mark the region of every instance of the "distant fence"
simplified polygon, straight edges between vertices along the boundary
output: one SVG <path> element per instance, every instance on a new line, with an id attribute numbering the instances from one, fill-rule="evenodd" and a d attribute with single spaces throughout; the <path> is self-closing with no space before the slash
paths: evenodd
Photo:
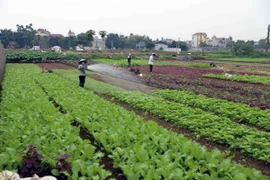
<path id="1" fill-rule="evenodd" d="M 3 45 L 2 45 L 0 41 L 0 91 L 2 88 L 2 82 L 4 75 L 6 62 L 6 58 L 5 57 Z"/>

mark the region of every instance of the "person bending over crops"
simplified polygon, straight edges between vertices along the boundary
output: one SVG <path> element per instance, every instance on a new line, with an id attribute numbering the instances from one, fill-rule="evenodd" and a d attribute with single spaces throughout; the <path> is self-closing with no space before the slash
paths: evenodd
<path id="1" fill-rule="evenodd" d="M 85 59 L 81 59 L 79 62 L 78 71 L 79 69 L 79 85 L 80 87 L 84 87 L 86 75 L 85 71 L 86 67 L 86 61 Z"/>
<path id="2" fill-rule="evenodd" d="M 210 61 L 209 65 L 213 67 L 216 67 L 215 63 L 212 61 Z"/>

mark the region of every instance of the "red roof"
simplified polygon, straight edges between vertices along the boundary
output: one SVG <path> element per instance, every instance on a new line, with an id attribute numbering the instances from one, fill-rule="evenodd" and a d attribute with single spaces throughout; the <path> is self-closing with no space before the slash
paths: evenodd
<path id="1" fill-rule="evenodd" d="M 223 37 L 219 37 L 219 38 L 215 36 L 214 35 L 211 39 L 220 40 L 227 39 Z"/>
<path id="2" fill-rule="evenodd" d="M 10 46 L 14 46 L 18 44 L 17 43 L 13 41 L 11 41 L 7 44 Z"/>
<path id="3" fill-rule="evenodd" d="M 74 35 L 76 33 L 72 32 L 69 28 L 69 30 L 68 34 L 70 35 L 73 34 Z"/>
<path id="4" fill-rule="evenodd" d="M 65 37 L 61 34 L 52 34 L 49 36 L 54 37 Z"/>

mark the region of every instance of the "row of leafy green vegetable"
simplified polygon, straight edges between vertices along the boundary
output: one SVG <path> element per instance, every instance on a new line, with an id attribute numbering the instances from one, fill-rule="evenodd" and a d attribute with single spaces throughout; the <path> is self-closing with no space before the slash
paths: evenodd
<path id="1" fill-rule="evenodd" d="M 100 98 L 90 91 L 78 92 L 74 83 L 68 80 L 64 80 L 54 74 L 45 74 L 41 77 L 37 77 L 38 81 L 42 84 L 48 93 L 62 106 L 92 133 L 97 140 L 109 152 L 113 154 L 111 156 L 114 160 L 115 166 L 121 167 L 129 179 L 138 179 L 142 178 L 149 179 L 158 179 L 162 178 L 169 179 L 211 179 L 215 178 L 242 179 L 252 176 L 248 170 L 239 170 L 240 166 L 235 167 L 234 163 L 227 159 L 224 159 L 226 155 L 221 153 L 217 150 L 209 152 L 197 143 L 190 141 L 182 136 L 166 130 L 155 123 L 151 121 L 146 122 L 134 114 L 126 110 Z M 100 90 L 104 92 L 112 90 L 108 85 L 87 78 L 86 87 Z M 120 90 L 119 94 L 127 95 L 124 90 L 112 87 L 114 91 Z M 77 78 L 68 73 L 67 77 Z M 134 93 L 134 98 L 137 99 L 135 91 L 130 93 Z"/>
<path id="2" fill-rule="evenodd" d="M 197 67 L 206 68 L 210 68 L 212 67 L 208 65 L 210 64 L 200 63 L 191 63 L 179 61 L 163 61 L 156 58 L 155 61 L 155 66 L 162 66 L 166 65 L 181 66 Z M 119 59 L 119 60 L 104 58 L 98 58 L 100 59 L 95 59 L 96 62 L 98 62 L 106 64 L 116 64 L 119 66 L 128 66 L 127 59 Z M 145 57 L 145 59 L 132 59 L 131 64 L 133 66 L 144 66 L 148 65 L 148 57 Z"/>
<path id="3" fill-rule="evenodd" d="M 48 60 L 78 60 L 82 58 L 86 58 L 89 59 L 93 57 L 91 56 L 86 56 L 86 57 L 82 54 L 64 54 L 53 52 L 41 52 L 25 51 L 21 52 L 17 51 L 6 51 L 5 54 L 7 60 L 9 61 L 18 62 L 21 60 L 27 60 L 31 62 L 36 60 L 37 61 L 42 60 L 40 59 L 45 58 Z"/>
<path id="4" fill-rule="evenodd" d="M 21 154 L 24 150 L 24 147 L 29 144 L 34 144 L 38 147 L 38 151 L 45 156 L 43 160 L 44 162 L 42 168 L 46 168 L 47 164 L 51 168 L 56 167 L 56 162 L 54 159 L 60 154 L 70 154 L 69 162 L 72 164 L 72 172 L 60 172 L 55 169 L 51 172 L 57 175 L 63 173 L 73 179 L 78 179 L 79 175 L 86 178 L 105 178 L 111 173 L 104 170 L 99 164 L 100 158 L 104 155 L 101 153 L 95 154 L 95 147 L 91 145 L 87 141 L 83 140 L 79 137 L 79 128 L 70 125 L 70 123 L 73 117 L 68 114 L 64 115 L 59 112 L 49 100 L 45 93 L 37 83 L 31 78 L 38 75 L 40 71 L 31 65 L 10 65 L 8 64 L 6 69 L 5 78 L 3 82 L 2 99 L 0 106 L 1 117 L 0 122 L 2 128 L 0 130 L 0 170 L 11 170 L 16 171 L 20 168 L 22 159 Z"/>
<path id="5" fill-rule="evenodd" d="M 6 50 L 5 55 L 8 61 L 15 62 L 20 62 L 20 60 L 26 60 L 30 62 L 35 61 L 41 61 L 43 57 L 44 58 L 48 60 L 74 60 L 78 61 L 79 59 L 84 58 L 88 60 L 94 60 L 98 62 L 109 64 L 116 64 L 120 66 L 127 66 L 127 60 L 122 57 L 120 59 L 117 57 L 111 57 L 113 58 L 107 57 L 101 57 L 94 55 L 81 54 L 77 53 L 76 54 L 72 53 L 68 53 L 64 54 L 53 52 L 40 52 L 26 51 L 22 52 L 16 51 L 7 51 Z M 207 64 L 201 63 L 186 63 L 180 62 L 160 61 L 156 61 L 155 65 L 159 66 L 160 65 L 172 65 L 183 66 L 200 67 L 205 68 L 209 68 L 211 67 Z M 134 58 L 132 61 L 132 65 L 135 66 L 143 66 L 148 65 L 148 58 L 146 55 L 144 59 L 140 57 Z"/>
<path id="6" fill-rule="evenodd" d="M 152 96 L 138 92 L 120 91 L 114 91 L 109 88 L 110 85 L 106 85 L 107 87 L 100 90 L 102 88 L 97 88 L 103 83 L 92 80 L 86 87 L 99 93 L 102 92 L 110 95 L 139 109 L 141 109 L 159 117 L 163 118 L 168 121 L 174 122 L 185 128 L 189 129 L 196 132 L 199 136 L 203 136 L 210 140 L 224 144 L 228 145 L 234 149 L 239 149 L 243 152 L 257 159 L 263 160 L 269 162 L 270 162 L 270 153 L 269 146 L 270 144 L 268 140 L 270 138 L 270 134 L 266 132 L 260 131 L 254 128 L 250 128 L 244 125 L 240 125 L 236 123 L 225 117 L 220 117 L 197 108 L 194 109 L 184 104 L 168 101 L 160 97 Z"/>
<path id="7" fill-rule="evenodd" d="M 242 122 L 246 122 L 251 124 L 265 129 L 270 131 L 270 110 L 262 110 L 256 107 L 252 108 L 245 104 L 232 102 L 215 98 L 209 98 L 203 95 L 198 95 L 194 93 L 185 91 L 171 90 L 155 90 L 151 92 L 151 93 L 169 100 L 185 104 L 191 107 L 195 108 L 199 108 L 209 112 L 212 112 L 223 117 L 226 117 L 236 121 Z"/>
<path id="8" fill-rule="evenodd" d="M 249 75 L 239 75 L 227 76 L 220 74 L 204 74 L 203 77 L 212 78 L 228 80 L 233 81 L 245 82 L 250 83 L 259 84 L 270 85 L 270 76 L 265 76 Z"/>
<path id="9" fill-rule="evenodd" d="M 269 133 L 260 131 L 254 128 L 248 128 L 247 126 L 238 124 L 225 117 L 220 117 L 206 112 L 199 109 L 194 109 L 185 105 L 184 104 L 166 101 L 162 98 L 152 97 L 138 92 L 136 93 L 124 92 L 126 93 L 114 93 L 114 97 L 118 99 L 134 106 L 135 107 L 151 113 L 168 121 L 174 122 L 185 128 L 195 131 L 198 135 L 203 136 L 212 141 L 215 141 L 224 144 L 228 145 L 234 149 L 239 149 L 243 152 L 258 159 L 270 162 L 270 151 L 269 147 L 270 145 L 269 141 L 270 135 Z"/>

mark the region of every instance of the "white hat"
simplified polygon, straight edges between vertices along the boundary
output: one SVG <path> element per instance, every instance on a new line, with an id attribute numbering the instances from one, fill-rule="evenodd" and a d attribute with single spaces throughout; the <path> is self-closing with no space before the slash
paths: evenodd
<path id="1" fill-rule="evenodd" d="M 87 60 L 86 59 L 82 59 L 78 62 L 82 62 Z"/>

